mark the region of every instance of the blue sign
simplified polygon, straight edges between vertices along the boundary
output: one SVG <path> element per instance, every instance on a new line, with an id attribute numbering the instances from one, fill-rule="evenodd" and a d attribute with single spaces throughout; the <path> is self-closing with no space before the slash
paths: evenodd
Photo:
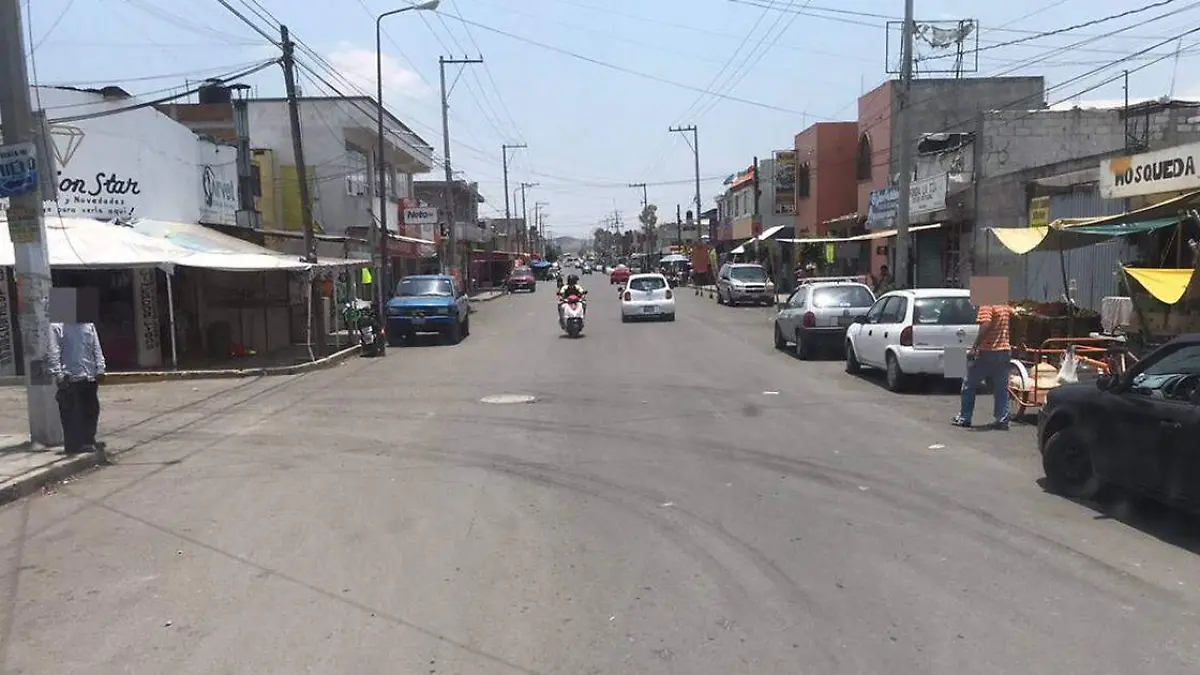
<path id="1" fill-rule="evenodd" d="M 33 143 L 20 143 L 11 145 L 0 146 L 0 198 L 13 197 L 30 193 L 39 190 L 39 182 L 35 147 Z"/>

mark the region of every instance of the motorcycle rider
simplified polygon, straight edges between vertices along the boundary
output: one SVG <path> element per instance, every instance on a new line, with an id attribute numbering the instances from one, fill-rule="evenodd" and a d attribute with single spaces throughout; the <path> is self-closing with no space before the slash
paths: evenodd
<path id="1" fill-rule="evenodd" d="M 558 289 L 557 295 L 558 303 L 557 302 L 560 326 L 563 322 L 563 305 L 567 299 L 572 296 L 579 297 L 582 301 L 585 297 L 587 292 L 579 282 L 579 277 L 574 274 L 570 274 L 567 278 L 566 283 Z M 586 315 L 586 302 L 584 302 L 584 312 Z"/>

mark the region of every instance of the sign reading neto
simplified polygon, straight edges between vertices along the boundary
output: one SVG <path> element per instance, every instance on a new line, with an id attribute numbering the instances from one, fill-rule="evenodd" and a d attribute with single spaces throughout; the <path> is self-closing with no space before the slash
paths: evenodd
<path id="1" fill-rule="evenodd" d="M 1200 153 L 1200 144 L 1190 144 L 1169 149 L 1107 160 L 1101 163 L 1100 176 L 1101 195 L 1107 198 L 1121 198 L 1196 189 L 1200 189 L 1200 178 L 1197 174 L 1197 157 Z"/>

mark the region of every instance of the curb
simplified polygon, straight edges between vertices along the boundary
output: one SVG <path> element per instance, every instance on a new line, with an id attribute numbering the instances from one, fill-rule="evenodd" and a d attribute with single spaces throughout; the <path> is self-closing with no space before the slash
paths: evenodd
<path id="1" fill-rule="evenodd" d="M 493 301 L 505 296 L 504 295 L 506 294 L 501 293 L 485 298 L 473 298 L 469 299 L 471 303 L 484 303 Z"/>
<path id="2" fill-rule="evenodd" d="M 45 486 L 62 480 L 105 463 L 105 459 L 100 452 L 84 455 L 64 457 L 48 465 L 40 467 L 0 484 L 0 505 L 7 504 L 32 494 Z M 3 450 L 37 447 L 27 443 L 6 448 Z"/>

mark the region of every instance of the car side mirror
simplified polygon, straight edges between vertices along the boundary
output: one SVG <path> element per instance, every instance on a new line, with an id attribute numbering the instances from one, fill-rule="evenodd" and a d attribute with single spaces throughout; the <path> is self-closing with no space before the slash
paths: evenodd
<path id="1" fill-rule="evenodd" d="M 1096 387 L 1101 391 L 1111 391 L 1116 386 L 1117 382 L 1116 376 L 1109 374 L 1104 374 L 1096 378 Z"/>
<path id="2" fill-rule="evenodd" d="M 786 309 L 788 305 L 784 302 L 777 302 L 775 306 L 778 312 Z"/>
<path id="3" fill-rule="evenodd" d="M 854 318 L 853 322 L 856 324 L 866 324 L 868 321 L 868 317 L 865 315 L 861 315 Z"/>

